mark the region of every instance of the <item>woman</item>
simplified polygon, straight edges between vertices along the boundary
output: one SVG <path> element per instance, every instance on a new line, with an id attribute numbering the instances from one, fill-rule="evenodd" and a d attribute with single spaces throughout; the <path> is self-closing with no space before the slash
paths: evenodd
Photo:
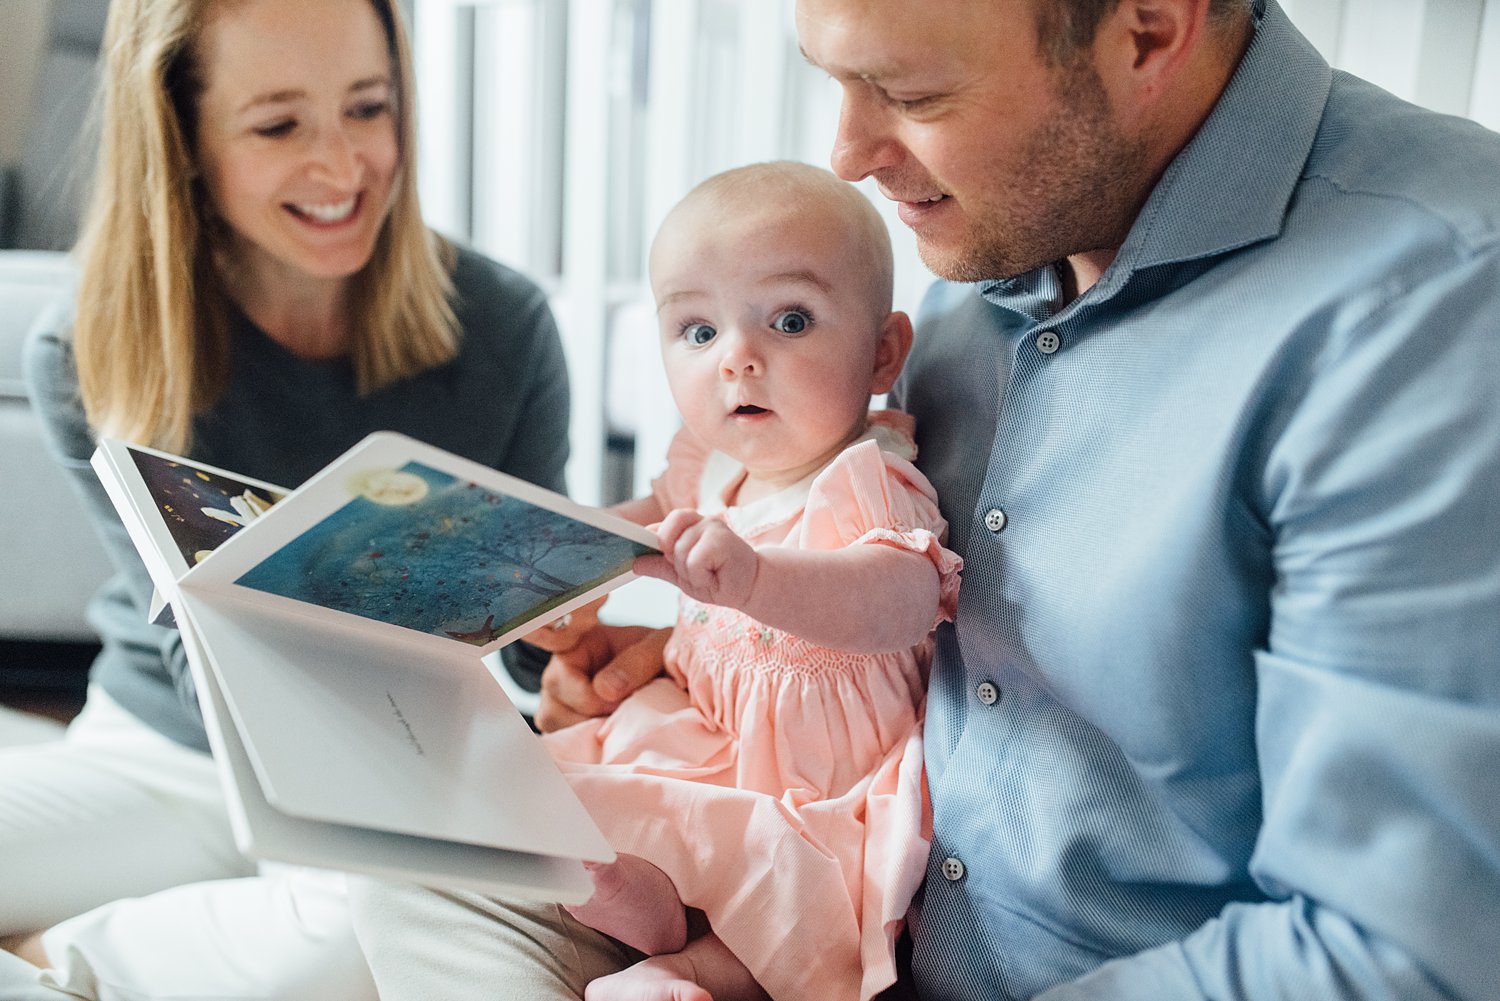
<path id="1" fill-rule="evenodd" d="M 560 343 L 543 295 L 529 280 L 434 236 L 421 221 L 410 155 L 414 147 L 410 53 L 391 0 L 114 0 L 106 29 L 101 164 L 78 255 L 82 271 L 74 301 L 32 334 L 26 361 L 32 394 L 58 456 L 84 495 L 119 570 L 91 607 L 105 646 L 93 670 L 87 705 L 63 741 L 0 753 L 0 933 L 6 948 L 44 966 L 81 996 L 354 997 L 374 995 L 347 923 L 342 875 L 285 867 L 260 873 L 235 850 L 178 633 L 146 623 L 152 584 L 87 462 L 97 434 L 148 443 L 256 478 L 295 486 L 373 429 L 395 429 L 553 489 L 561 489 L 568 400 Z"/>

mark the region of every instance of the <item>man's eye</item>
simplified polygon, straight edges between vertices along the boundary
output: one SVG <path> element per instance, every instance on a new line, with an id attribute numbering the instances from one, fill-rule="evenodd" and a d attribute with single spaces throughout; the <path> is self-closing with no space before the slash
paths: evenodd
<path id="1" fill-rule="evenodd" d="M 695 323 L 684 328 L 683 337 L 690 344 L 700 346 L 706 344 L 716 336 L 717 331 L 713 326 L 703 323 Z"/>
<path id="2" fill-rule="evenodd" d="M 935 104 L 938 99 L 938 95 L 926 95 L 918 97 L 904 98 L 888 97 L 889 102 L 903 112 L 910 112 L 919 111 L 931 105 Z"/>
<path id="3" fill-rule="evenodd" d="M 776 315 L 772 322 L 772 327 L 782 333 L 791 334 L 799 334 L 805 332 L 811 324 L 811 316 L 801 310 L 786 310 Z"/>
<path id="4" fill-rule="evenodd" d="M 294 129 L 296 124 L 295 120 L 288 119 L 274 122 L 264 125 L 255 127 L 253 131 L 258 135 L 269 138 L 277 138 L 287 135 Z"/>

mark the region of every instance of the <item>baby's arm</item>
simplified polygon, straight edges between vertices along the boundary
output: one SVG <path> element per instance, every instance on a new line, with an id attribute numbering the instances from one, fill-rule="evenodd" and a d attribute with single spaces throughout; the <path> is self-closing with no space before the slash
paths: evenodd
<path id="1" fill-rule="evenodd" d="M 626 501 L 613 506 L 608 509 L 611 513 L 642 526 L 650 525 L 662 520 L 666 513 L 655 495 L 650 494 Z"/>
<path id="2" fill-rule="evenodd" d="M 696 600 L 738 609 L 764 623 L 820 645 L 856 652 L 881 652 L 909 648 L 924 640 L 935 619 L 940 596 L 938 571 L 927 557 L 913 552 L 879 544 L 857 545 L 834 550 L 797 550 L 773 547 L 756 550 L 734 533 L 723 521 L 681 508 L 666 517 L 657 531 L 664 555 L 637 558 L 635 572 L 671 581 Z"/>

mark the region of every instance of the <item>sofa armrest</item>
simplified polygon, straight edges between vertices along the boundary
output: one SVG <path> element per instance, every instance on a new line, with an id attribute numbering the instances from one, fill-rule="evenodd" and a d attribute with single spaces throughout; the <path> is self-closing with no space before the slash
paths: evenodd
<path id="1" fill-rule="evenodd" d="M 72 486 L 49 452 L 38 417 L 31 408 L 21 370 L 21 351 L 27 332 L 43 310 L 73 286 L 73 268 L 66 253 L 0 250 L 0 482 L 6 486 L 0 493 L 0 580 L 10 582 L 0 609 L 0 639 L 90 641 L 94 636 L 83 615 L 88 600 L 110 572 L 109 561 Z"/>

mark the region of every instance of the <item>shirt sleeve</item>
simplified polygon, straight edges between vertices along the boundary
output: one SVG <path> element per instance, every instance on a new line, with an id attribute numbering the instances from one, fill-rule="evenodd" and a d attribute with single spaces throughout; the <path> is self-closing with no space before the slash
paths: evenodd
<path id="1" fill-rule="evenodd" d="M 523 423 L 499 465 L 501 471 L 558 493 L 566 493 L 565 467 L 569 455 L 570 385 L 559 331 L 544 294 L 532 287 L 528 309 L 519 317 L 502 316 L 486 318 L 495 322 L 514 323 L 528 349 L 511 363 L 519 361 L 528 378 L 524 386 Z M 550 654 L 521 640 L 501 648 L 500 657 L 505 666 L 527 686 L 537 684 Z"/>
<path id="2" fill-rule="evenodd" d="M 96 443 L 81 402 L 65 306 L 59 304 L 42 317 L 26 341 L 23 363 L 28 393 L 43 430 L 43 437 L 53 458 L 64 471 L 81 500 L 116 572 L 107 589 L 127 607 L 101 607 L 97 600 L 91 608 L 91 620 L 104 639 L 109 640 L 113 617 L 123 614 L 131 617 L 132 637 L 151 636 L 161 651 L 162 664 L 182 701 L 195 715 L 198 711 L 196 692 L 179 632 L 175 628 L 145 625 L 155 585 L 90 462 Z"/>
<path id="3" fill-rule="evenodd" d="M 1147 1001 L 1311 999 L 1322 1001 L 1483 1001 L 1500 997 L 1500 573 L 1500 283 L 1500 250 L 1492 248 L 1440 273 L 1394 289 L 1372 290 L 1372 303 L 1305 362 L 1308 377 L 1284 427 L 1270 429 L 1261 487 L 1277 571 L 1267 643 L 1257 653 L 1257 748 L 1264 815 L 1249 870 L 1269 901 L 1232 905 L 1188 937 L 1112 963 L 1040 995 L 1040 1001 Z"/>
<path id="4" fill-rule="evenodd" d="M 525 387 L 525 430 L 515 437 L 501 467 L 502 471 L 559 493 L 566 491 L 564 471 L 569 454 L 570 385 L 558 327 L 544 296 L 536 290 L 528 315 L 518 319 L 503 318 L 517 324 L 528 333 L 526 340 L 531 349 L 520 360 L 529 377 Z"/>

